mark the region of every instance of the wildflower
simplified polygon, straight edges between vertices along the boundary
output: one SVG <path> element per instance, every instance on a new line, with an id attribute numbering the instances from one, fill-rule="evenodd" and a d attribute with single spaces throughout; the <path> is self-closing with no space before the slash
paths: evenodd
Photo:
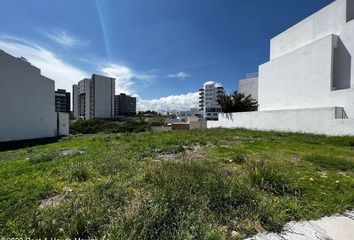
<path id="1" fill-rule="evenodd" d="M 314 181 L 314 179 L 312 178 L 308 179 L 311 181 Z"/>

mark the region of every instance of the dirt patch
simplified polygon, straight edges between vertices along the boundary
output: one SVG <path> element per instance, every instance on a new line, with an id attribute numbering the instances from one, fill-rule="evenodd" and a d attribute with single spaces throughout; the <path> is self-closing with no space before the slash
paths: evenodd
<path id="1" fill-rule="evenodd" d="M 301 156 L 296 154 L 294 156 L 293 154 L 290 158 L 291 161 L 297 163 L 301 161 Z"/>
<path id="2" fill-rule="evenodd" d="M 59 206 L 63 199 L 63 196 L 58 195 L 42 200 L 41 201 L 41 202 L 39 206 L 39 209 L 42 210 L 46 210 L 46 209 Z"/>
<path id="3" fill-rule="evenodd" d="M 61 151 L 61 155 L 64 156 L 69 157 L 81 154 L 83 154 L 87 151 L 85 150 L 87 149 L 81 148 L 77 149 L 65 149 Z"/>
<path id="4" fill-rule="evenodd" d="M 65 194 L 61 195 L 59 194 L 54 196 L 40 201 L 39 210 L 47 210 L 45 209 L 56 207 L 60 205 L 68 196 L 73 190 L 67 187 L 64 187 L 63 189 L 63 193 Z"/>
<path id="5" fill-rule="evenodd" d="M 192 147 L 192 149 L 188 149 L 185 151 L 181 153 L 175 154 L 166 154 L 158 156 L 157 160 L 168 161 L 194 161 L 199 160 L 205 156 L 205 151 L 203 147 L 199 145 L 195 145 L 197 146 Z"/>

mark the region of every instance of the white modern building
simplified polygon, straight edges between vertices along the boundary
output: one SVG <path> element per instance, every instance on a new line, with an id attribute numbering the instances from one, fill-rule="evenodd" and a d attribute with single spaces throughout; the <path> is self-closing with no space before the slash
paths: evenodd
<path id="1" fill-rule="evenodd" d="M 113 119 L 115 114 L 115 79 L 95 74 L 93 74 L 91 79 L 85 79 L 81 80 L 78 84 L 73 85 L 73 107 L 74 117 L 77 119 L 87 120 L 90 119 Z"/>
<path id="2" fill-rule="evenodd" d="M 0 51 L 0 142 L 25 140 L 54 137 L 68 134 L 69 124 L 69 113 L 56 113 L 55 108 L 55 85 L 54 81 L 41 75 L 41 70 L 31 64 L 23 57 L 19 58 L 12 56 L 1 50 Z"/>
<path id="3" fill-rule="evenodd" d="M 270 60 L 259 67 L 258 94 L 259 112 L 253 113 L 236 113 L 228 116 L 224 115 L 219 123 L 210 123 L 207 127 L 242 127 L 254 129 L 303 132 L 332 135 L 354 135 L 354 64 L 352 59 L 354 55 L 354 0 L 336 0 L 331 4 L 272 39 L 270 45 Z"/>
<path id="4" fill-rule="evenodd" d="M 223 87 L 213 82 L 208 82 L 204 84 L 204 87 L 199 90 L 199 110 L 204 113 L 204 118 L 207 120 L 218 120 L 218 114 L 223 111 L 221 107 L 218 103 L 218 99 L 220 95 L 225 95 L 225 92 Z"/>

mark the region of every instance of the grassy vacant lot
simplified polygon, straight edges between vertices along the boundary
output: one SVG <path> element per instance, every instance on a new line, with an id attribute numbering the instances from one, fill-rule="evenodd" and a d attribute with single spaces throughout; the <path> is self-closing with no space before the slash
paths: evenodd
<path id="1" fill-rule="evenodd" d="M 62 140 L 56 143 L 0 153 L 0 237 L 73 237 L 116 239 L 218 239 L 241 238 L 265 230 L 278 231 L 287 221 L 315 218 L 354 208 L 354 138 L 337 138 L 320 136 L 239 130 L 216 129 L 199 131 L 160 133 L 134 133 L 78 136 Z"/>

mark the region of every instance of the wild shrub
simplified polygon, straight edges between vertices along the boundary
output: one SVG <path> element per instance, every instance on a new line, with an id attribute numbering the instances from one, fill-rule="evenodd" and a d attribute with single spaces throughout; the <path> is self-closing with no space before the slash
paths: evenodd
<path id="1" fill-rule="evenodd" d="M 69 195 L 65 199 L 59 206 L 46 209 L 37 213 L 32 223 L 37 232 L 33 233 L 37 236 L 55 236 L 63 238 L 98 239 L 102 238 L 106 228 L 109 223 L 111 215 L 125 203 L 126 193 L 118 183 L 108 182 L 106 183 L 98 184 L 92 189 L 86 189 L 82 192 L 75 193 L 75 190 Z"/>
<path id="2" fill-rule="evenodd" d="M 251 166 L 249 175 L 251 181 L 253 185 L 266 192 L 281 196 L 284 195 L 301 196 L 301 191 L 300 187 L 289 178 L 285 173 L 267 165 L 263 159 L 262 161 L 253 163 Z"/>
<path id="3" fill-rule="evenodd" d="M 30 152 L 29 157 L 30 162 L 34 164 L 51 161 L 53 161 L 59 158 L 61 155 L 60 151 L 54 150 L 44 150 L 46 151 L 38 152 L 34 153 L 33 151 Z"/>
<path id="4" fill-rule="evenodd" d="M 240 153 L 236 153 L 232 158 L 233 159 L 227 160 L 226 159 L 225 163 L 232 163 L 241 164 L 245 163 L 247 159 L 246 155 Z"/>
<path id="5" fill-rule="evenodd" d="M 72 167 L 70 170 L 70 177 L 71 181 L 75 181 L 82 182 L 87 181 L 90 177 L 90 172 L 88 168 L 88 167 L 83 164 L 77 164 L 73 166 Z"/>
<path id="6" fill-rule="evenodd" d="M 184 163 L 174 162 L 172 163 L 163 163 L 151 167 L 150 171 L 145 175 L 145 181 L 153 190 L 153 195 L 142 200 L 139 208 L 136 213 L 130 216 L 124 216 L 124 222 L 120 228 L 116 227 L 116 234 L 121 238 L 128 238 L 137 239 L 141 238 L 150 239 L 170 239 L 180 235 L 182 239 L 189 238 L 204 238 L 213 231 L 211 223 L 219 225 L 229 225 L 232 219 L 247 219 L 259 206 L 258 194 L 249 186 L 241 181 L 234 179 L 230 171 L 224 170 L 218 170 L 211 164 L 205 162 L 201 163 Z"/>

